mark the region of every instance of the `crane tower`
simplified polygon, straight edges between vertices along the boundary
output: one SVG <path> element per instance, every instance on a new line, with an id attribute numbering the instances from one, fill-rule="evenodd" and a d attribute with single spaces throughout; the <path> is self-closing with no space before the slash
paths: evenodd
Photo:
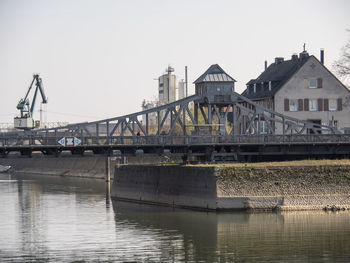
<path id="1" fill-rule="evenodd" d="M 33 114 L 37 96 L 37 94 L 39 90 L 42 98 L 42 103 L 45 104 L 47 103 L 47 98 L 44 92 L 42 81 L 42 80 L 39 76 L 39 74 L 33 74 L 33 79 L 24 98 L 20 99 L 20 100 L 17 105 L 17 109 L 20 110 L 20 116 L 14 118 L 14 127 L 18 129 L 22 129 L 27 130 L 35 128 L 34 123 Z M 33 86 L 33 85 L 35 81 L 35 86 L 36 86 L 33 98 L 31 103 L 28 97 Z"/>

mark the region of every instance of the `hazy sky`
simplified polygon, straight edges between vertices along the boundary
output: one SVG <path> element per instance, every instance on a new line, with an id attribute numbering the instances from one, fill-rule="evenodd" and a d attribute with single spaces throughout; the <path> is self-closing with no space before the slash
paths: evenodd
<path id="1" fill-rule="evenodd" d="M 307 51 L 319 58 L 319 48 L 325 48 L 325 65 L 331 69 L 332 62 L 339 57 L 341 47 L 345 45 L 350 36 L 345 30 L 350 28 L 350 1 L 345 0 L 257 1 L 155 0 L 139 1 L 133 0 L 115 1 L 97 0 L 93 1 L 81 0 L 0 0 L 0 123 L 13 122 L 13 118 L 18 112 L 16 108 L 17 103 L 25 94 L 32 79 L 32 73 L 41 73 L 46 93 L 49 99 L 47 107 L 47 120 L 77 122 L 106 118 L 139 111 L 143 99 L 149 100 L 157 96 L 157 83 L 154 79 L 160 76 L 169 64 L 175 68 L 175 74 L 184 79 L 184 66 L 188 66 L 189 79 L 191 83 L 208 68 L 212 64 L 218 63 L 225 71 L 237 80 L 236 91 L 241 92 L 249 80 L 256 77 L 262 72 L 265 59 L 270 64 L 278 55 L 289 59 L 292 54 L 301 52 L 303 43 L 306 43 Z M 35 119 L 39 119 L 39 113 L 35 112 Z M 195 91 L 190 84 L 190 94 Z M 36 110 L 41 108 L 38 102 Z"/>

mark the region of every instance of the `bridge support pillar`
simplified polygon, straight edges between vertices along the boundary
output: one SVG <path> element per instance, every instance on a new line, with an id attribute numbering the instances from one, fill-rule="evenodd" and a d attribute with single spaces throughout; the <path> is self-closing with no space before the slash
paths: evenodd
<path id="1" fill-rule="evenodd" d="M 106 171 L 106 182 L 110 183 L 108 182 L 110 182 L 111 174 L 111 156 L 106 156 L 105 173 Z"/>
<path id="2" fill-rule="evenodd" d="M 198 103 L 194 103 L 194 112 L 195 128 L 196 134 L 198 134 L 198 110 L 199 106 Z"/>
<path id="3" fill-rule="evenodd" d="M 212 136 L 212 124 L 211 126 L 212 122 L 212 106 L 209 102 L 208 107 L 208 123 L 206 124 L 209 124 L 209 131 Z"/>

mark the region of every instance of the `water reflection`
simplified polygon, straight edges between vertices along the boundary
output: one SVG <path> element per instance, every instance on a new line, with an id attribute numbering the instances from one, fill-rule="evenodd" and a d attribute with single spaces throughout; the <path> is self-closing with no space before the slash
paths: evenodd
<path id="1" fill-rule="evenodd" d="M 316 261 L 347 261 L 350 254 L 350 212 L 344 212 L 338 213 L 314 212 L 254 213 L 223 213 L 219 214 L 198 212 L 161 207 L 133 204 L 113 201 L 113 205 L 116 215 L 116 222 L 127 222 L 132 224 L 140 231 L 153 231 L 163 235 L 165 240 L 169 233 L 182 237 L 177 243 L 176 248 L 182 252 L 179 257 L 187 261 L 228 262 L 239 261 L 243 259 L 255 261 L 290 261 L 295 262 Z M 171 242 L 165 243 L 160 244 L 159 250 L 168 252 Z M 171 258 L 176 262 L 180 258 Z"/>
<path id="2" fill-rule="evenodd" d="M 207 213 L 162 207 L 120 202 L 110 199 L 110 189 L 103 180 L 90 180 L 59 177 L 18 175 L 14 176 L 0 175 L 0 253 L 1 262 L 123 262 L 127 261 L 146 262 L 236 262 L 240 261 L 281 262 L 294 262 L 347 261 L 350 256 L 350 212 L 335 213 L 331 212 L 243 213 Z"/>
<path id="3" fill-rule="evenodd" d="M 46 240 L 47 226 L 44 221 L 42 215 L 46 213 L 47 207 L 43 206 L 42 201 L 42 189 L 41 185 L 35 184 L 26 184 L 23 180 L 19 180 L 17 184 L 18 192 L 18 229 L 17 227 L 18 235 L 21 239 L 18 245 L 20 245 L 22 251 L 26 251 L 29 255 L 45 254 L 47 250 L 46 244 L 39 241 L 42 240 Z M 22 233 L 27 233 L 23 236 Z"/>
<path id="4" fill-rule="evenodd" d="M 111 183 L 110 181 L 106 181 L 105 188 L 106 198 L 105 196 L 106 200 L 106 208 L 109 209 L 111 204 Z"/>
<path id="5" fill-rule="evenodd" d="M 154 240 L 159 241 L 156 246 L 159 251 L 159 257 L 162 259 L 167 259 L 172 262 L 197 260 L 205 260 L 208 262 L 214 262 L 215 256 L 215 248 L 217 243 L 216 236 L 217 215 L 214 213 L 206 213 L 163 207 L 143 205 L 120 202 L 113 201 L 113 206 L 115 213 L 115 220 L 124 224 L 132 225 L 134 230 L 134 239 L 136 240 L 146 232 L 154 234 Z"/>

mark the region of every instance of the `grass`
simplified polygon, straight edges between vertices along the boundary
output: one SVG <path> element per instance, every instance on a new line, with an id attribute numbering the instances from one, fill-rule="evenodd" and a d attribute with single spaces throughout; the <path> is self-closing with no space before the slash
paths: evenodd
<path id="1" fill-rule="evenodd" d="M 228 168 L 232 167 L 243 168 L 245 167 L 252 168 L 277 167 L 296 167 L 319 166 L 350 166 L 350 159 L 342 159 L 340 160 L 308 160 L 292 161 L 272 162 L 268 162 L 246 163 L 236 163 L 214 164 L 205 164 L 189 165 L 187 166 L 206 167 L 216 167 L 221 168 L 228 167 Z"/>

